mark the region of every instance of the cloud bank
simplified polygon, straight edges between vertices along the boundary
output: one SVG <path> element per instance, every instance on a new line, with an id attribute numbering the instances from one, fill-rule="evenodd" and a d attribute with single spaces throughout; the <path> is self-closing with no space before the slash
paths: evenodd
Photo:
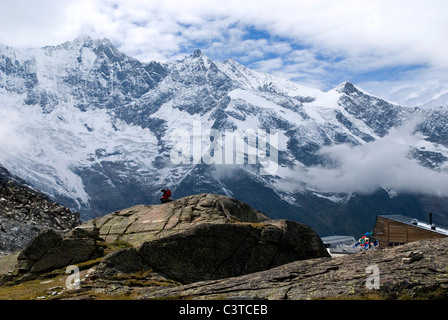
<path id="1" fill-rule="evenodd" d="M 422 166 L 418 161 L 410 157 L 411 146 L 415 145 L 423 138 L 417 133 L 413 134 L 415 126 L 408 124 L 396 129 L 392 129 L 388 135 L 381 139 L 358 146 L 338 145 L 321 148 L 320 153 L 326 157 L 331 165 L 306 168 L 297 168 L 293 177 L 284 187 L 300 186 L 299 189 L 305 186 L 313 188 L 323 192 L 371 194 L 380 188 L 397 192 L 406 192 L 439 195 L 448 195 L 448 173 L 435 171 Z"/>

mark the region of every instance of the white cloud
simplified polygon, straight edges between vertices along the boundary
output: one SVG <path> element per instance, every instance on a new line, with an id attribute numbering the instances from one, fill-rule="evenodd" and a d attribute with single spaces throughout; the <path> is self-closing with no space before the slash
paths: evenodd
<path id="1" fill-rule="evenodd" d="M 12 109 L 1 108 L 0 111 L 0 153 L 3 158 L 6 155 L 15 155 L 30 147 L 29 143 L 25 140 L 20 132 L 23 116 L 18 112 Z"/>
<path id="2" fill-rule="evenodd" d="M 413 134 L 414 124 L 407 124 L 397 129 L 392 129 L 388 135 L 381 139 L 360 146 L 338 145 L 324 148 L 320 151 L 333 163 L 333 167 L 313 167 L 306 170 L 299 170 L 299 178 L 303 176 L 306 171 L 306 183 L 310 186 L 322 191 L 348 193 L 354 192 L 368 194 L 373 192 L 381 187 L 399 192 L 419 192 L 429 194 L 448 195 L 448 174 L 444 172 L 438 172 L 424 167 L 409 156 L 410 146 L 415 145 L 423 138 L 417 134 Z"/>
<path id="3" fill-rule="evenodd" d="M 373 92 L 380 97 L 408 106 L 412 106 L 431 107 L 443 105 L 448 105 L 448 80 L 446 76 L 448 73 L 448 69 L 441 69 L 437 70 L 429 69 L 423 70 L 412 70 L 402 73 L 397 79 L 393 79 L 380 81 L 365 81 L 357 85 L 369 92 Z"/>
<path id="4" fill-rule="evenodd" d="M 127 54 L 144 61 L 163 61 L 179 59 L 199 47 L 207 54 L 224 59 L 232 57 L 241 62 L 291 79 L 328 86 L 372 70 L 399 65 L 420 65 L 428 67 L 418 71 L 429 76 L 428 70 L 448 70 L 448 42 L 444 31 L 448 29 L 448 2 L 443 0 L 398 0 L 394 1 L 376 0 L 371 1 L 343 0 L 296 1 L 286 0 L 229 0 L 225 1 L 215 0 L 71 0 L 51 1 L 17 0 L 12 2 L 1 0 L 2 4 L 0 12 L 0 42 L 13 46 L 35 46 L 52 45 L 73 39 L 80 34 L 87 34 L 93 37 L 107 37 Z M 382 92 L 390 84 L 382 79 L 376 79 L 376 85 L 370 84 L 375 93 Z M 427 81 L 435 81 L 445 77 L 441 74 L 430 73 L 434 78 Z M 254 30 L 262 31 L 261 35 L 249 34 Z M 395 79 L 398 86 L 405 79 Z"/>
<path id="5" fill-rule="evenodd" d="M 278 57 L 276 58 L 259 61 L 255 63 L 252 64 L 253 67 L 262 72 L 270 73 L 283 67 L 283 63 L 282 58 Z"/>
<path id="6" fill-rule="evenodd" d="M 216 0 L 198 1 L 165 0 L 161 1 L 115 0 L 77 1 L 32 1 L 18 0 L 8 4 L 2 11 L 2 30 L 29 30 L 28 41 L 36 37 L 43 40 L 43 44 L 47 44 L 51 35 L 39 34 L 39 28 L 32 30 L 31 26 L 36 27 L 38 22 L 42 24 L 42 29 L 57 25 L 62 32 L 68 32 L 88 30 L 112 38 L 120 38 L 123 43 L 136 41 L 134 37 L 129 39 L 124 37 L 130 32 L 157 30 L 154 34 L 168 34 L 192 41 L 217 38 L 234 24 L 238 23 L 242 26 L 254 26 L 266 30 L 273 35 L 299 40 L 322 50 L 344 53 L 348 56 L 361 56 L 368 52 L 377 52 L 379 59 L 382 53 L 401 52 L 400 59 L 410 62 L 424 57 L 433 63 L 448 64 L 443 48 L 448 44 L 443 33 L 448 24 L 445 14 L 448 4 L 444 1 L 437 0 L 419 1 L 374 1 L 364 2 L 353 0 L 341 0 L 336 3 L 332 0 L 308 1 L 283 1 L 279 0 L 251 1 L 243 1 L 229 0 L 225 2 Z M 146 38 L 146 47 L 151 46 L 151 39 Z M 7 37 L 3 34 L 2 41 Z"/>

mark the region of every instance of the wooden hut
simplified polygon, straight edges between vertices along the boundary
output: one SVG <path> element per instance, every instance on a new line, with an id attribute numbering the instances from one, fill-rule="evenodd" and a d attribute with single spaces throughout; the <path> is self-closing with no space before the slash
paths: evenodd
<path id="1" fill-rule="evenodd" d="M 430 215 L 429 223 L 401 215 L 381 215 L 377 217 L 373 233 L 373 238 L 379 240 L 379 246 L 382 248 L 404 244 L 410 242 L 426 239 L 431 239 L 435 238 L 448 237 L 448 230 L 435 226 L 432 222 L 431 213 Z"/>

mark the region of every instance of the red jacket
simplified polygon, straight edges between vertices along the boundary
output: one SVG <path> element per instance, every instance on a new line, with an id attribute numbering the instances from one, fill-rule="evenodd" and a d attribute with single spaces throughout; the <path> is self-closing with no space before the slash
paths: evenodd
<path id="1" fill-rule="evenodd" d="M 163 199 L 167 199 L 171 196 L 171 192 L 168 188 L 163 195 L 162 197 Z"/>

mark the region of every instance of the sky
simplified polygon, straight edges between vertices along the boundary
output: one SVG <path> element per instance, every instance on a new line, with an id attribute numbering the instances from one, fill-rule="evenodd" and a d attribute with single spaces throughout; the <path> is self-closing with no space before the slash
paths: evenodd
<path id="1" fill-rule="evenodd" d="M 18 48 L 39 47 L 71 41 L 80 36 L 89 36 L 93 38 L 107 38 L 124 53 L 143 62 L 157 61 L 162 62 L 179 60 L 199 49 L 213 60 L 222 61 L 231 58 L 252 69 L 286 78 L 311 87 L 328 90 L 345 81 L 350 81 L 369 93 L 404 105 L 415 106 L 448 105 L 448 36 L 448 1 L 444 0 L 262 0 L 98 0 L 0 0 L 0 43 Z"/>

